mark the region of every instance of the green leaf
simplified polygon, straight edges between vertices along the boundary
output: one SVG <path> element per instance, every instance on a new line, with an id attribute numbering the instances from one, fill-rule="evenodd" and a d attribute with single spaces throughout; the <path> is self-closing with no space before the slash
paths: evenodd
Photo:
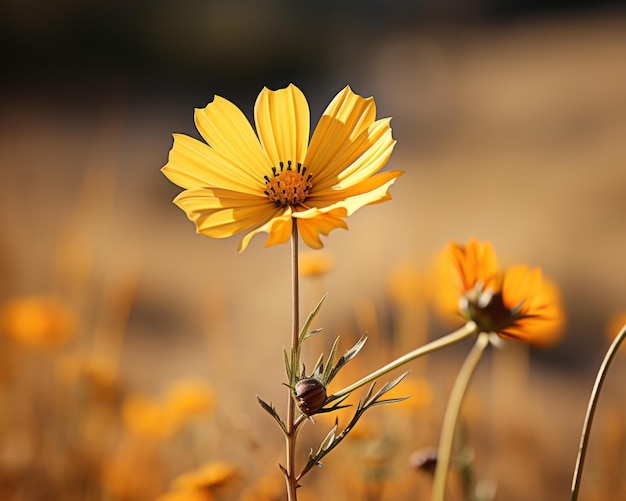
<path id="1" fill-rule="evenodd" d="M 309 334 L 309 329 L 313 321 L 319 312 L 323 303 L 328 295 L 324 295 L 315 308 L 309 315 L 305 323 L 302 327 L 299 334 L 298 343 L 299 347 L 305 339 Z M 314 333 L 320 331 L 314 331 Z"/>
<path id="2" fill-rule="evenodd" d="M 288 434 L 286 426 L 278 414 L 275 408 L 271 403 L 269 404 L 264 401 L 258 396 L 257 397 L 258 401 L 262 408 L 272 416 L 279 425 L 286 436 L 287 432 Z"/>
<path id="3" fill-rule="evenodd" d="M 336 354 L 340 338 L 339 335 L 335 340 L 331 348 L 327 361 L 326 367 L 323 374 L 321 379 L 325 386 L 327 386 L 329 381 L 330 374 L 331 374 L 333 369 L 333 365 L 335 361 Z"/>
<path id="4" fill-rule="evenodd" d="M 363 335 L 352 348 L 345 353 L 339 360 L 328 376 L 326 383 L 329 383 L 343 367 L 345 365 L 350 361 L 358 354 L 365 344 L 367 340 L 367 336 Z"/>
<path id="5" fill-rule="evenodd" d="M 291 361 L 290 359 L 286 349 L 284 347 L 283 349 L 284 361 L 287 378 L 291 385 L 292 382 L 293 376 L 293 374 Z"/>

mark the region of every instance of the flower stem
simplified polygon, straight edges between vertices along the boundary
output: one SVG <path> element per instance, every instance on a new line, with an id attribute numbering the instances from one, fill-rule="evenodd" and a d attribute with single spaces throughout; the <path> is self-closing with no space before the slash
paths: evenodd
<path id="1" fill-rule="evenodd" d="M 626 336 L 626 325 L 624 325 L 614 340 L 606 353 L 599 370 L 592 390 L 583 426 L 579 448 L 572 483 L 570 501 L 576 501 L 578 496 L 583 467 L 590 434 L 591 427 L 601 388 L 610 364 L 621 344 Z"/>
<path id="2" fill-rule="evenodd" d="M 463 364 L 458 374 L 452 389 L 446 410 L 444 416 L 438 450 L 436 467 L 434 477 L 433 492 L 432 501 L 443 501 L 445 492 L 447 474 L 451 456 L 454 434 L 457 420 L 464 395 L 470 380 L 486 347 L 489 345 L 489 334 L 485 333 L 481 333 L 477 338 L 475 343 Z"/>
<path id="3" fill-rule="evenodd" d="M 476 332 L 476 324 L 470 320 L 464 326 L 457 330 L 422 346 L 400 357 L 349 386 L 335 393 L 329 398 L 333 400 L 341 397 L 366 384 L 412 360 L 457 342 Z"/>
<path id="4" fill-rule="evenodd" d="M 295 421 L 295 403 L 291 393 L 291 388 L 288 388 L 287 419 L 287 434 L 285 435 L 286 445 L 286 477 L 288 501 L 297 501 L 297 480 L 295 470 L 295 452 L 296 438 L 298 427 Z M 294 219 L 292 223 L 291 246 L 292 303 L 291 322 L 292 331 L 291 344 L 291 354 L 299 352 L 298 342 L 299 336 L 299 290 L 298 255 L 298 234 L 297 223 Z"/>

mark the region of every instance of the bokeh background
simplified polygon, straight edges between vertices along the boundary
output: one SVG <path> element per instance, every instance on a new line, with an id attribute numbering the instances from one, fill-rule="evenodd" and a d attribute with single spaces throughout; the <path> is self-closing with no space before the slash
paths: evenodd
<path id="1" fill-rule="evenodd" d="M 320 277 L 303 277 L 303 314 L 329 293 L 318 323 L 326 330 L 311 350 L 309 364 L 340 333 L 345 350 L 365 331 L 372 337 L 354 377 L 449 329 L 430 309 L 432 261 L 447 242 L 475 237 L 493 242 L 504 266 L 522 262 L 541 267 L 561 287 L 568 323 L 560 345 L 540 352 L 511 344 L 484 360 L 466 409 L 469 446 L 474 449 L 476 477 L 505 500 L 567 499 L 585 406 L 597 368 L 616 328 L 615 317 L 626 310 L 623 288 L 626 269 L 626 10 L 616 2 L 255 1 L 43 2 L 0 2 L 0 39 L 4 72 L 0 84 L 0 228 L 0 297 L 7 310 L 12 301 L 43 295 L 57 297 L 73 317 L 74 336 L 51 347 L 23 346 L 7 337 L 3 339 L 0 436 L 0 498 L 5 499 L 156 499 L 180 473 L 215 461 L 229 461 L 238 475 L 214 499 L 237 499 L 269 477 L 279 482 L 280 436 L 255 402 L 257 394 L 278 404 L 284 401 L 282 346 L 289 342 L 289 246 L 266 248 L 260 236 L 239 256 L 236 238 L 215 241 L 195 234 L 192 223 L 170 201 L 180 191 L 160 174 L 176 131 L 194 136 L 193 111 L 220 95 L 236 103 L 249 117 L 261 87 L 279 88 L 293 82 L 307 94 L 314 122 L 335 94 L 347 84 L 358 94 L 375 97 L 379 117 L 391 116 L 397 146 L 389 166 L 407 171 L 392 189 L 393 202 L 364 209 L 348 220 L 350 231 L 337 230 L 324 241 L 333 268 Z M 410 466 L 410 452 L 436 443 L 447 394 L 467 344 L 411 366 L 421 399 L 405 413 L 382 408 L 356 441 L 310 479 L 306 496 L 334 492 L 332 499 L 413 499 L 427 492 L 428 480 Z M 626 425 L 623 382 L 625 360 L 621 356 L 607 385 L 583 483 L 584 499 L 611 499 L 626 495 Z M 210 385 L 212 398 L 185 436 L 133 438 L 126 403 L 136 393 L 158 398 L 172 382 L 193 379 Z M 83 357 L 101 356 L 111 364 L 116 393 L 105 404 L 82 386 L 86 369 L 69 382 L 58 378 L 63 359 L 78 352 Z M 124 488 L 150 472 L 154 478 L 136 489 Z M 356 481 L 346 487 L 345 466 Z"/>

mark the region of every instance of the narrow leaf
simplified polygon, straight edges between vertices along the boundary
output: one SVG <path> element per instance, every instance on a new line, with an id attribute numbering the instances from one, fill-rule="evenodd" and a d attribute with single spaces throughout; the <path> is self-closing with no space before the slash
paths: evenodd
<path id="1" fill-rule="evenodd" d="M 284 434 L 287 434 L 287 430 L 286 426 L 276 411 L 275 407 L 271 404 L 269 404 L 264 401 L 258 396 L 257 397 L 258 401 L 262 408 L 272 416 L 276 421 L 282 429 Z"/>
<path id="2" fill-rule="evenodd" d="M 339 335 L 335 340 L 333 344 L 329 353 L 327 361 L 326 368 L 322 377 L 322 382 L 326 385 L 328 384 L 330 375 L 333 369 L 334 364 L 340 338 Z"/>
<path id="3" fill-rule="evenodd" d="M 358 340 L 356 344 L 341 357 L 340 358 L 335 366 L 330 373 L 327 382 L 330 382 L 341 369 L 342 367 L 350 361 L 358 354 L 365 344 L 367 340 L 367 336 L 365 335 Z"/>
<path id="4" fill-rule="evenodd" d="M 319 312 L 324 301 L 328 295 L 324 295 L 315 308 L 309 315 L 305 323 L 301 329 L 299 334 L 298 343 L 299 347 L 306 337 L 309 330 L 310 326 L 315 318 Z"/>

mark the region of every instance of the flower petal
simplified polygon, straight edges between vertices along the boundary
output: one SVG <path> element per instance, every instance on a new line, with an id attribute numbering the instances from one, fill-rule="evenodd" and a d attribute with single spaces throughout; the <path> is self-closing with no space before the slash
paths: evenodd
<path id="1" fill-rule="evenodd" d="M 374 160 L 376 155 L 388 150 L 370 170 L 365 176 L 375 173 L 386 163 L 395 143 L 391 136 L 391 131 L 388 118 L 374 123 L 376 110 L 373 98 L 364 98 L 352 92 L 347 86 L 343 91 L 338 94 L 322 116 L 313 134 L 305 162 L 314 176 L 314 190 L 325 190 L 368 165 L 368 161 Z M 365 154 L 374 147 L 372 154 Z M 354 167 L 344 173 L 349 166 Z M 353 183 L 360 181 L 356 179 Z"/>
<path id="2" fill-rule="evenodd" d="M 193 138 L 180 134 L 174 134 L 174 144 L 169 154 L 168 163 L 161 169 L 168 179 L 179 186 L 186 189 L 212 187 L 227 189 L 249 194 L 262 194 L 265 186 L 262 177 L 258 178 L 224 155 L 205 144 Z"/>
<path id="3" fill-rule="evenodd" d="M 384 119 L 376 122 L 352 141 L 346 144 L 344 149 L 335 156 L 330 163 L 323 167 L 321 175 L 319 173 L 320 169 L 315 161 L 307 158 L 306 162 L 311 165 L 314 176 L 314 193 L 331 188 L 344 188 L 357 183 L 379 171 L 388 162 L 396 143 L 392 136 L 392 132 L 389 123 L 389 119 Z"/>
<path id="4" fill-rule="evenodd" d="M 564 315 L 559 290 L 552 282 L 543 278 L 540 269 L 531 269 L 524 265 L 517 265 L 508 270 L 503 278 L 502 289 L 502 297 L 504 305 L 512 309 L 519 308 L 518 317 L 513 324 L 499 333 L 502 337 L 512 337 L 528 343 L 545 346 L 554 344 L 561 339 L 564 323 Z"/>
<path id="5" fill-rule="evenodd" d="M 345 208 L 346 212 L 344 217 L 352 215 L 357 210 L 364 206 L 379 203 L 391 199 L 391 195 L 387 192 L 389 188 L 403 172 L 401 171 L 387 171 L 372 177 L 367 178 L 358 184 L 342 190 L 328 190 L 322 195 L 314 196 L 306 201 L 322 212 L 326 212 L 330 209 L 341 207 Z"/>
<path id="6" fill-rule="evenodd" d="M 269 247 L 276 244 L 285 243 L 290 239 L 292 231 L 292 226 L 293 222 L 291 208 L 286 207 L 276 209 L 282 212 L 275 215 L 265 223 L 245 235 L 242 239 L 239 245 L 239 252 L 244 252 L 253 236 L 261 232 L 269 233 L 265 246 Z"/>
<path id="7" fill-rule="evenodd" d="M 497 290 L 498 284 L 498 267 L 495 252 L 492 245 L 488 242 L 480 243 L 475 239 L 471 239 L 466 246 L 461 246 L 453 243 L 448 246 L 447 252 L 451 261 L 455 268 L 457 276 L 456 282 L 460 295 L 472 289 L 478 281 L 480 282 L 485 290 L 489 289 L 493 291 Z"/>
<path id="8" fill-rule="evenodd" d="M 326 236 L 334 229 L 338 228 L 349 229 L 344 220 L 331 214 L 324 214 L 322 213 L 310 218 L 297 218 L 299 233 L 305 243 L 310 247 L 316 249 L 322 248 L 323 244 L 319 237 L 320 233 Z M 299 213 L 293 213 L 295 217 Z"/>
<path id="9" fill-rule="evenodd" d="M 264 88 L 257 99 L 254 110 L 256 127 L 261 142 L 273 166 L 278 167 L 279 163 L 291 161 L 295 164 L 303 162 L 306 154 L 310 128 L 310 117 L 309 106 L 303 93 L 295 85 L 291 84 L 286 88 L 275 91 Z"/>
<path id="10" fill-rule="evenodd" d="M 309 166 L 326 167 L 334 162 L 334 160 L 361 132 L 365 130 L 374 122 L 376 111 L 373 98 L 364 98 L 356 94 L 347 86 L 333 99 L 324 112 L 318 124 L 315 129 L 309 145 L 307 159 Z"/>
<path id="11" fill-rule="evenodd" d="M 261 145 L 250 123 L 238 107 L 226 99 L 216 96 L 212 102 L 202 109 L 196 109 L 194 116 L 196 126 L 203 137 L 211 147 L 250 175 L 259 182 L 263 182 L 263 176 L 270 172 L 271 162 Z"/>
<path id="12" fill-rule="evenodd" d="M 215 238 L 224 238 L 256 226 L 261 225 L 277 215 L 281 210 L 265 198 L 216 188 L 210 189 L 199 188 L 201 189 L 186 190 L 175 198 L 174 203 L 184 210 L 190 220 L 196 224 L 197 232 Z"/>

